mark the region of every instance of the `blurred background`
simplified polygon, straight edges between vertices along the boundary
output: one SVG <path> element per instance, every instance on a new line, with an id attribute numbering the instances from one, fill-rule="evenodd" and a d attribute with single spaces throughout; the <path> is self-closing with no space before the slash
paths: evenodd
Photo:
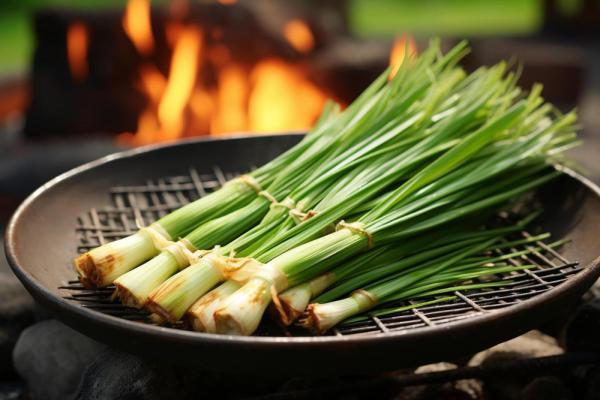
<path id="1" fill-rule="evenodd" d="M 162 0 L 4 0 L 0 6 L 0 204 L 4 206 L 0 217 L 4 220 L 27 193 L 61 171 L 114 150 L 194 136 L 225 135 L 242 132 L 271 133 L 309 130 L 328 97 L 343 105 L 352 101 L 383 69 L 426 47 L 430 37 L 440 37 L 446 48 L 465 38 L 471 42 L 472 52 L 462 63 L 467 70 L 506 59 L 516 68 L 522 68 L 520 84 L 527 88 L 535 82 L 543 82 L 545 97 L 562 109 L 580 108 L 585 144 L 574 153 L 594 179 L 600 175 L 591 161 L 597 150 L 600 60 L 600 0 L 320 0 L 210 0 Z"/>
<path id="2" fill-rule="evenodd" d="M 473 49 L 462 64 L 468 70 L 505 59 L 522 70 L 520 84 L 527 88 L 535 82 L 543 82 L 545 97 L 563 110 L 579 108 L 584 143 L 571 154 L 590 178 L 600 184 L 600 0 L 221 0 L 217 1 L 81 0 L 3 0 L 0 4 L 0 232 L 19 203 L 37 187 L 63 171 L 118 150 L 196 136 L 214 136 L 250 132 L 257 134 L 303 131 L 311 127 L 328 97 L 343 105 L 348 104 L 388 65 L 393 65 L 425 48 L 430 37 L 440 37 L 446 49 L 462 39 L 468 39 Z M 6 311 L 0 306 L 0 364 L 10 364 L 10 354 L 20 330 L 34 319 L 32 302 L 10 274 L 0 250 L 0 303 L 13 299 Z M 20 393 L 10 368 L 0 370 L 0 397 L 14 389 Z"/>

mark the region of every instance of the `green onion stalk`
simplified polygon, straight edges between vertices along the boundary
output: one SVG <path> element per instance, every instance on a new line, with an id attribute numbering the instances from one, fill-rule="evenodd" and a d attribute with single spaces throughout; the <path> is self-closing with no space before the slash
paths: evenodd
<path id="1" fill-rule="evenodd" d="M 363 228 L 345 227 L 333 233 L 293 249 L 267 263 L 263 269 L 232 295 L 225 300 L 220 308 L 214 314 L 216 332 L 232 334 L 250 334 L 256 329 L 265 309 L 271 301 L 273 288 L 277 293 L 326 272 L 330 267 L 354 254 L 369 248 L 369 239 L 364 233 Z M 406 230 L 406 237 L 429 231 L 435 227 L 505 201 L 550 179 L 553 175 L 522 184 L 517 188 L 490 199 L 481 200 L 447 211 L 415 224 Z M 378 235 L 376 231 L 371 234 L 371 240 L 376 242 L 381 237 L 385 242 L 385 234 Z M 393 239 L 399 240 L 402 235 L 396 234 Z"/>
<path id="2" fill-rule="evenodd" d="M 330 104 L 324 108 L 324 112 L 313 130 L 297 145 L 261 167 L 247 174 L 228 181 L 219 189 L 168 214 L 147 227 L 143 227 L 133 234 L 124 238 L 102 245 L 78 256 L 74 259 L 75 268 L 81 280 L 88 287 L 103 287 L 109 285 L 118 277 L 160 253 L 159 249 L 167 243 L 185 236 L 198 226 L 211 220 L 230 213 L 243 207 L 251 202 L 263 188 L 271 184 L 285 167 L 301 156 L 311 148 L 319 145 L 334 114 L 334 108 Z"/>
<path id="3" fill-rule="evenodd" d="M 170 278 L 150 295 L 147 305 L 153 312 L 159 312 L 173 320 L 179 319 L 189 306 L 213 286 L 223 279 L 219 260 L 223 255 L 232 254 L 260 259 L 262 254 L 269 253 L 270 258 L 286 250 L 284 246 L 273 251 L 274 244 L 279 243 L 286 247 L 285 241 L 293 237 L 295 246 L 319 236 L 326 226 L 330 225 L 356 206 L 372 198 L 387 186 L 414 170 L 416 166 L 456 143 L 448 138 L 443 142 L 438 139 L 436 147 L 419 153 L 414 147 L 424 147 L 419 141 L 429 126 L 453 114 L 448 112 L 450 107 L 456 107 L 452 102 L 452 91 L 465 75 L 461 71 L 452 70 L 444 73 L 448 78 L 442 80 L 443 84 L 424 86 L 422 81 L 417 81 L 422 103 L 429 106 L 426 110 L 420 108 L 410 111 L 417 98 L 410 87 L 400 86 L 401 91 L 396 88 L 396 82 L 391 82 L 380 98 L 387 103 L 387 109 L 380 105 L 376 107 L 385 111 L 378 117 L 366 122 L 364 114 L 355 126 L 368 133 L 344 151 L 341 146 L 336 147 L 334 154 L 323 167 L 316 169 L 304 186 L 291 193 L 290 198 L 297 199 L 295 211 L 311 208 L 308 214 L 315 213 L 319 216 L 311 219 L 310 229 L 299 235 L 309 223 L 295 226 L 293 218 L 282 213 L 275 218 L 267 216 L 260 225 L 228 245 L 220 248 L 205 256 L 197 263 Z M 324 196 L 315 208 L 308 207 L 320 196 L 314 196 L 315 191 Z M 441 57 L 436 63 L 448 65 L 448 57 Z M 399 92 L 393 102 L 389 94 L 393 91 Z M 445 134 L 455 133 L 456 128 Z M 337 178 L 337 185 L 330 183 Z"/>
<path id="4" fill-rule="evenodd" d="M 515 164 L 530 167 L 534 161 L 544 164 L 548 162 L 547 150 L 552 148 L 553 139 L 570 130 L 572 118 L 559 118 L 554 124 L 548 117 L 548 110 L 539 96 L 539 89 L 534 89 L 527 99 L 503 101 L 504 107 L 497 109 L 487 123 L 467 134 L 459 143 L 428 164 L 395 190 L 384 202 L 366 213 L 352 224 L 344 224 L 338 231 L 295 248 L 275 258 L 265 265 L 264 271 L 258 274 L 225 301 L 214 314 L 217 332 L 234 334 L 250 334 L 256 329 L 266 306 L 270 303 L 272 290 L 279 292 L 319 275 L 331 267 L 331 261 L 342 255 L 346 257 L 369 248 L 374 244 L 408 237 L 454 220 L 460 220 L 465 216 L 495 207 L 555 177 L 558 173 L 535 168 L 528 174 L 529 167 L 515 175 L 508 170 Z M 454 172 L 463 178 L 444 186 L 436 185 L 447 175 Z M 477 160 L 477 154 L 489 152 L 477 169 L 468 169 L 469 161 Z M 461 193 L 460 199 L 447 200 L 457 193 Z M 500 86 L 510 86 L 510 82 L 500 80 Z"/>
<path id="5" fill-rule="evenodd" d="M 483 276 L 518 271 L 529 268 L 535 265 L 526 265 L 510 266 L 503 262 L 508 259 L 519 257 L 535 252 L 539 248 L 533 247 L 492 257 L 488 253 L 521 244 L 526 244 L 547 238 L 550 234 L 542 234 L 534 237 L 508 242 L 498 239 L 491 248 L 484 249 L 485 254 L 472 258 L 464 257 L 461 262 L 451 266 L 444 263 L 450 255 L 445 255 L 436 259 L 430 259 L 434 252 L 425 252 L 425 256 L 431 260 L 421 265 L 410 264 L 408 259 L 375 268 L 370 273 L 370 277 L 355 276 L 333 289 L 317 297 L 304 314 L 304 318 L 299 324 L 321 334 L 338 323 L 354 315 L 362 313 L 382 303 L 390 303 L 422 296 L 438 295 L 449 291 L 448 285 L 454 285 L 458 282 L 470 281 Z M 525 224 L 519 224 L 512 228 L 496 230 L 496 239 L 501 231 L 503 234 L 522 229 Z M 480 282 L 460 287 L 472 289 L 490 286 L 490 282 Z M 363 301 L 356 302 L 356 308 L 350 307 L 356 297 L 360 298 L 366 294 L 372 301 L 370 305 Z M 342 300 L 334 300 L 350 295 Z M 561 243 L 550 244 L 553 247 Z M 485 237 L 479 235 L 480 240 Z M 499 283 L 506 284 L 506 280 Z M 362 292 L 355 295 L 355 291 Z"/>
<path id="6" fill-rule="evenodd" d="M 318 303 L 309 305 L 305 318 L 300 321 L 301 325 L 318 333 L 324 332 L 345 319 L 372 309 L 378 304 L 399 291 L 415 285 L 426 277 L 444 272 L 468 256 L 476 254 L 494 244 L 500 238 L 494 237 L 490 239 L 482 240 L 469 246 L 460 248 L 441 257 L 436 258 L 407 273 L 402 271 L 391 277 L 384 276 L 382 281 L 354 291 L 350 297 L 328 303 Z"/>
<path id="7" fill-rule="evenodd" d="M 455 292 L 459 290 L 469 290 L 494 287 L 504 285 L 511 281 L 507 280 L 484 282 L 475 282 L 473 280 L 504 273 L 511 273 L 532 268 L 533 264 L 514 266 L 501 263 L 495 264 L 488 261 L 483 261 L 480 268 L 473 268 L 474 264 L 463 265 L 459 263 L 453 266 L 444 266 L 440 264 L 430 264 L 419 270 L 408 271 L 397 275 L 385 281 L 376 283 L 364 289 L 359 289 L 346 298 L 326 303 L 316 303 L 310 304 L 299 324 L 317 334 L 322 334 L 346 319 L 349 323 L 364 319 L 358 316 L 381 304 L 388 303 L 396 303 L 401 300 L 414 299 L 420 297 L 430 297 Z M 418 305 L 396 307 L 389 307 L 368 314 L 379 316 L 413 308 Z M 425 305 L 440 302 L 439 300 L 420 303 Z M 452 298 L 443 297 L 441 301 L 447 301 Z M 436 274 L 441 269 L 445 269 L 444 273 Z M 430 273 L 428 277 L 423 276 Z"/>
<path id="8" fill-rule="evenodd" d="M 275 307 L 274 314 L 280 323 L 286 326 L 291 325 L 306 309 L 310 301 L 318 296 L 318 302 L 327 302 L 358 289 L 386 274 L 409 268 L 435 256 L 445 254 L 450 251 L 473 242 L 484 236 L 493 236 L 498 230 L 485 230 L 481 232 L 475 231 L 464 226 L 461 231 L 454 227 L 446 229 L 440 229 L 426 236 L 414 238 L 390 244 L 362 254 L 347 262 L 343 263 L 322 275 L 287 290 L 279 295 L 274 299 Z M 527 239 L 527 243 L 546 238 L 548 235 L 538 235 Z M 526 219 L 518 226 L 523 226 L 531 219 Z"/>
<path id="9" fill-rule="evenodd" d="M 502 261 L 531 254 L 542 249 L 528 244 L 548 238 L 550 234 L 546 233 L 522 239 L 511 241 L 501 238 L 491 247 L 484 250 L 484 254 L 474 258 L 464 257 L 460 262 L 450 266 L 443 264 L 447 256 L 435 259 L 422 266 L 406 270 L 391 265 L 381 268 L 378 274 L 379 278 L 370 282 L 365 281 L 349 280 L 345 287 L 330 291 L 316 298 L 314 303 L 309 306 L 300 324 L 316 333 L 323 333 L 340 322 L 352 316 L 363 313 L 380 304 L 388 304 L 415 298 L 436 296 L 462 290 L 469 290 L 502 286 L 513 281 L 507 279 L 478 282 L 474 280 L 487 276 L 520 271 L 534 267 L 534 264 L 508 265 Z M 406 306 L 384 308 L 368 314 L 378 316 L 411 308 Z M 528 223 L 524 221 L 513 228 L 503 229 L 506 233 L 510 231 L 520 230 Z M 492 257 L 490 253 L 509 248 L 513 251 Z M 557 241 L 546 246 L 553 247 L 561 246 L 564 241 Z M 360 292 L 340 300 L 335 300 L 356 290 Z M 513 250 L 513 246 L 526 245 L 525 250 Z M 371 299 L 371 304 L 361 300 L 361 296 Z M 353 322 L 362 319 L 360 316 L 347 320 Z"/>
<path id="10" fill-rule="evenodd" d="M 367 148 L 376 138 L 389 132 L 383 127 L 391 122 L 398 123 L 391 110 L 398 112 L 401 108 L 396 104 L 389 101 L 391 91 L 397 91 L 405 86 L 386 84 L 386 77 L 383 73 L 348 109 L 336 116 L 328 119 L 307 137 L 317 137 L 302 149 L 302 153 L 277 172 L 276 177 L 265 189 L 269 196 L 256 196 L 251 203 L 231 213 L 209 221 L 199 226 L 185 236 L 178 245 L 160 253 L 142 266 L 119 277 L 114 281 L 118 295 L 125 303 L 136 306 L 144 304 L 150 292 L 156 288 L 176 271 L 189 265 L 189 257 L 177 256 L 178 249 L 192 251 L 210 249 L 215 245 L 226 243 L 254 226 L 268 211 L 273 199 L 282 204 L 293 188 L 313 179 L 313 186 L 330 184 L 339 176 L 348 170 L 364 162 L 369 152 L 355 150 L 362 147 Z M 411 104 L 416 95 L 426 91 L 428 81 L 420 84 L 418 91 L 408 89 L 402 97 L 406 107 Z M 394 136 L 388 134 L 370 147 L 380 150 L 383 145 L 391 143 L 397 145 L 393 140 Z M 384 113 L 387 119 L 381 118 Z"/>
<path id="11" fill-rule="evenodd" d="M 289 232 L 294 232 L 307 223 L 296 225 L 294 218 L 286 207 L 279 207 L 267 216 L 260 225 L 225 246 L 219 247 L 204 256 L 190 266 L 169 278 L 149 295 L 146 307 L 153 312 L 160 314 L 171 322 L 177 321 L 191 305 L 215 285 L 224 280 L 230 273 L 234 273 L 239 281 L 241 275 L 243 280 L 252 275 L 258 261 L 264 261 L 262 254 L 287 237 Z M 379 169 L 369 169 L 355 171 L 344 176 L 330 191 L 337 196 L 325 196 L 310 212 L 316 213 L 312 218 L 316 222 L 309 225 L 314 228 L 315 233 L 305 237 L 302 241 L 306 242 L 316 237 L 337 219 L 335 214 L 321 214 L 321 206 L 332 203 L 336 198 L 341 199 L 359 191 L 379 175 Z M 305 197 L 301 202 L 309 207 L 312 202 L 310 197 Z M 364 191 L 364 196 L 372 196 L 373 191 Z M 352 176 L 356 179 L 345 179 Z M 233 253 L 237 257 L 230 257 Z"/>
<path id="12" fill-rule="evenodd" d="M 221 254 L 236 253 L 262 262 L 266 262 L 289 249 L 320 236 L 325 228 L 370 199 L 391 183 L 404 179 L 406 173 L 412 173 L 417 166 L 457 143 L 453 138 L 435 147 L 431 150 L 410 156 L 415 151 L 409 140 L 403 149 L 395 144 L 392 148 L 394 154 L 391 158 L 380 151 L 377 160 L 378 165 L 371 162 L 368 169 L 363 171 L 353 180 L 344 179 L 330 190 L 328 195 L 312 210 L 316 214 L 310 220 L 291 229 L 279 230 L 271 230 L 275 235 L 264 236 L 258 241 L 254 232 L 245 238 L 238 239 L 232 244 L 219 248 Z M 150 295 L 148 303 L 150 309 L 154 312 L 160 313 L 172 321 L 179 319 L 190 305 L 216 283 L 225 278 L 215 254 L 211 254 L 168 280 L 158 289 Z M 243 249 L 242 245 L 249 237 L 261 246 Z M 244 267 L 250 260 L 237 259 Z M 403 126 L 407 128 L 414 125 L 410 119 Z M 301 197 L 301 193 L 292 197 Z"/>

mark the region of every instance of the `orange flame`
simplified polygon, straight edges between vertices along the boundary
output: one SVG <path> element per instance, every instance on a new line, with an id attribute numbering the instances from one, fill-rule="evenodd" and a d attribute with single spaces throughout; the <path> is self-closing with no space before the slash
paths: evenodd
<path id="1" fill-rule="evenodd" d="M 138 145 L 174 139 L 188 135 L 211 134 L 215 135 L 243 131 L 266 132 L 280 132 L 310 128 L 320 113 L 327 96 L 308 79 L 304 66 L 298 62 L 289 62 L 275 58 L 264 59 L 253 65 L 239 63 L 229 47 L 222 40 L 223 33 L 221 28 L 202 33 L 197 27 L 185 25 L 180 21 L 170 21 L 165 28 L 166 41 L 173 49 L 168 78 L 154 65 L 146 62 L 140 66 L 138 87 L 147 96 L 148 102 L 146 109 L 140 113 L 136 133 L 123 133 L 117 138 L 122 143 Z M 153 45 L 150 27 L 149 3 L 145 0 L 130 0 L 124 20 L 127 32 L 140 52 L 151 52 Z M 310 52 L 314 46 L 314 38 L 308 26 L 302 20 L 292 20 L 286 25 L 284 35 L 299 52 Z M 205 48 L 210 40 L 203 40 L 206 34 L 214 43 Z M 221 0 L 222 3 L 231 4 L 236 1 Z M 140 28 L 134 33 L 134 21 Z M 139 24 L 140 20 L 146 20 L 147 24 Z"/>
<path id="2" fill-rule="evenodd" d="M 222 68 L 219 72 L 216 105 L 217 109 L 211 125 L 211 133 L 215 134 L 235 132 L 243 131 L 247 128 L 246 105 L 249 89 L 245 71 L 240 67 L 233 65 L 229 65 Z"/>
<path id="3" fill-rule="evenodd" d="M 167 83 L 166 79 L 162 73 L 155 67 L 151 64 L 143 64 L 140 69 L 141 82 L 142 90 L 147 93 L 150 99 L 154 104 L 158 104 L 164 92 Z"/>
<path id="4" fill-rule="evenodd" d="M 276 59 L 271 59 L 260 62 L 255 68 L 252 75 L 254 85 L 249 100 L 249 110 L 248 110 L 250 129 L 257 132 L 280 132 L 288 130 L 300 130 L 308 128 L 312 125 L 318 116 L 324 104 L 326 97 L 323 92 L 306 79 L 299 69 L 292 65 Z"/>
<path id="5" fill-rule="evenodd" d="M 183 30 L 175 46 L 172 57 L 169 78 L 165 91 L 158 108 L 158 115 L 161 126 L 164 139 L 169 140 L 179 137 L 184 127 L 183 112 L 193 91 L 197 73 L 199 66 L 199 59 L 201 48 L 202 36 L 199 30 L 194 27 L 188 27 Z"/>
<path id="6" fill-rule="evenodd" d="M 389 63 L 391 68 L 389 80 L 393 78 L 402 64 L 406 59 L 412 60 L 416 57 L 417 53 L 417 47 L 413 37 L 410 35 L 402 35 L 394 41 L 390 55 Z"/>
<path id="7" fill-rule="evenodd" d="M 131 40 L 139 53 L 143 55 L 149 55 L 154 50 L 154 43 L 151 25 L 150 10 L 150 0 L 128 0 L 123 20 L 123 27 L 128 36 Z"/>
<path id="8" fill-rule="evenodd" d="M 305 54 L 310 52 L 314 47 L 314 37 L 312 32 L 308 25 L 303 21 L 299 19 L 293 19 L 286 23 L 283 29 L 283 35 L 292 46 L 299 52 Z"/>
<path id="9" fill-rule="evenodd" d="M 67 54 L 71 75 L 75 81 L 82 81 L 87 78 L 88 72 L 87 54 L 89 38 L 88 30 L 84 24 L 79 22 L 75 22 L 68 27 L 67 36 Z"/>

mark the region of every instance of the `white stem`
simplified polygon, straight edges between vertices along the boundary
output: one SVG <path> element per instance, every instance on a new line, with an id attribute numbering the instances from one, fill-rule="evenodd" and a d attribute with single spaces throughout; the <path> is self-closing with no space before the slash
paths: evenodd
<path id="1" fill-rule="evenodd" d="M 170 253 L 163 252 L 158 255 L 141 266 L 126 273 L 114 281 L 116 288 L 116 294 L 124 304 L 139 308 L 144 305 L 150 293 L 170 276 L 178 270 L 178 263 Z"/>
<path id="2" fill-rule="evenodd" d="M 84 284 L 99 287 L 103 287 L 111 284 L 116 279 L 151 258 L 157 255 L 158 251 L 151 237 L 145 231 L 138 231 L 137 233 L 121 239 L 108 243 L 81 255 L 75 259 L 75 268 Z"/>
<path id="3" fill-rule="evenodd" d="M 194 330 L 202 332 L 216 333 L 216 328 L 214 318 L 214 312 L 223 304 L 226 299 L 241 287 L 236 281 L 226 281 L 202 297 L 192 305 L 186 314 L 188 321 Z"/>
<path id="4" fill-rule="evenodd" d="M 311 304 L 308 308 L 305 319 L 301 321 L 302 325 L 316 333 L 321 334 L 327 331 L 340 322 L 352 316 L 366 311 L 373 307 L 377 304 L 377 299 L 371 294 L 362 290 L 353 293 L 350 297 L 332 302 L 321 304 Z"/>
<path id="5" fill-rule="evenodd" d="M 224 279 L 219 269 L 211 261 L 208 257 L 204 257 L 194 264 L 172 276 L 154 290 L 149 296 L 146 307 L 153 312 L 159 314 L 171 322 L 175 322 L 179 320 L 192 304 L 217 284 Z"/>
<path id="6" fill-rule="evenodd" d="M 335 273 L 327 273 L 309 281 L 289 289 L 284 292 L 274 301 L 277 315 L 281 323 L 287 326 L 291 325 L 306 309 L 311 299 L 319 295 L 328 287 L 336 281 Z"/>
<path id="7" fill-rule="evenodd" d="M 264 312 L 271 300 L 271 293 L 272 281 L 261 278 L 253 278 L 247 283 L 225 300 L 222 306 L 215 311 L 214 315 L 216 331 L 223 334 L 238 335 L 251 335 L 257 328 Z"/>

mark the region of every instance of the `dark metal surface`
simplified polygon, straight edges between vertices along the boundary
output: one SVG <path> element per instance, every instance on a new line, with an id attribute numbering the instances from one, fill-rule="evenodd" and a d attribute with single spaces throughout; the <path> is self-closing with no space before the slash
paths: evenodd
<path id="1" fill-rule="evenodd" d="M 492 290 L 455 293 L 458 299 L 396 314 L 344 325 L 327 337 L 300 337 L 267 324 L 255 337 L 248 338 L 205 334 L 149 325 L 145 314 L 110 301 L 110 288 L 97 291 L 87 291 L 75 281 L 71 261 L 76 252 L 131 233 L 136 229 L 135 219 L 148 223 L 175 208 L 214 189 L 234 174 L 266 161 L 298 140 L 298 135 L 282 136 L 200 141 L 143 149 L 109 157 L 81 167 L 55 179 L 33 194 L 16 213 L 7 231 L 7 254 L 16 274 L 33 295 L 66 322 L 94 338 L 134 352 L 162 357 L 214 370 L 247 370 L 248 362 L 267 366 L 282 363 L 287 368 L 278 371 L 268 368 L 264 373 L 344 373 L 391 369 L 443 359 L 476 351 L 517 335 L 552 317 L 553 313 L 569 308 L 600 274 L 597 256 L 600 245 L 597 228 L 600 222 L 600 193 L 596 187 L 571 172 L 541 190 L 540 198 L 546 209 L 541 225 L 553 233 L 553 239 L 568 238 L 574 240 L 557 253 L 548 248 L 523 260 L 510 260 L 538 264 L 534 270 L 511 275 L 511 283 Z"/>

